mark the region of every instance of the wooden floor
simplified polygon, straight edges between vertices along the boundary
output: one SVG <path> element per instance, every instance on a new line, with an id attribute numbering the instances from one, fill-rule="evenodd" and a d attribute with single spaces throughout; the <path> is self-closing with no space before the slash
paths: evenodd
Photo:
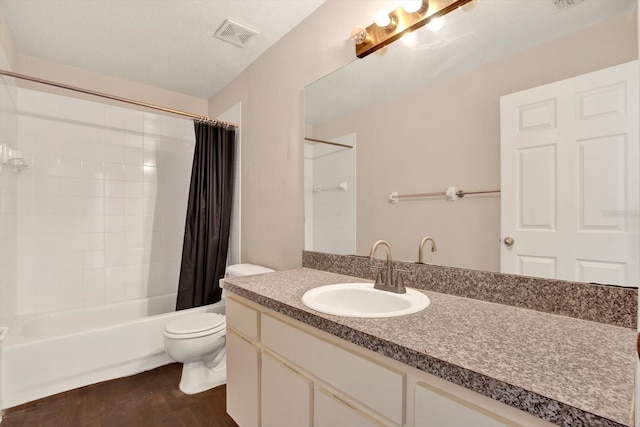
<path id="1" fill-rule="evenodd" d="M 171 427 L 188 426 L 237 427 L 236 423 L 226 414 L 226 388 L 223 386 L 194 395 L 186 395 L 179 391 L 178 385 L 181 374 L 182 364 L 172 364 L 133 376 L 100 383 L 56 395 L 9 409 L 3 417 L 1 427 L 33 426 L 59 427 L 57 426 L 146 427 L 164 426 Z"/>

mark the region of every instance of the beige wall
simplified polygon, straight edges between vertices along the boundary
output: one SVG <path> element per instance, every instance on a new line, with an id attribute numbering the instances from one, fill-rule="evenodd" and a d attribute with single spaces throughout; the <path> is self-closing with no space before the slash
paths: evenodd
<path id="1" fill-rule="evenodd" d="M 300 265 L 304 234 L 303 201 L 303 87 L 354 59 L 354 48 L 347 38 L 353 25 L 369 22 L 383 2 L 328 0 L 323 6 L 277 43 L 249 67 L 231 84 L 209 101 L 209 114 L 216 115 L 238 102 L 243 104 L 242 191 L 242 261 L 261 264 L 278 269 L 294 268 Z M 380 164 L 390 161 L 404 166 L 392 184 L 380 183 L 381 174 L 372 168 L 364 178 L 359 174 L 358 189 L 358 223 L 368 220 L 367 230 L 372 230 L 377 238 L 392 238 L 394 208 L 406 209 L 409 205 L 393 207 L 383 201 L 390 191 L 427 191 L 432 188 L 440 191 L 450 185 L 467 186 L 468 190 L 499 185 L 499 130 L 498 99 L 500 95 L 637 58 L 635 16 L 627 16 L 596 32 L 566 37 L 563 46 L 556 48 L 539 47 L 531 51 L 537 62 L 553 64 L 542 71 L 532 65 L 532 59 L 520 54 L 483 67 L 481 72 L 453 77 L 440 86 L 424 89 L 445 104 L 428 109 L 432 127 L 413 143 L 421 150 L 420 156 L 406 156 L 387 143 L 375 156 L 363 149 L 358 152 L 358 162 L 368 164 L 367 154 Z M 437 235 L 445 230 L 457 234 L 448 250 L 446 244 L 439 253 L 458 258 L 462 247 L 467 267 L 495 269 L 496 258 L 487 251 L 486 245 L 496 245 L 499 237 L 499 211 L 496 199 L 474 200 L 473 210 L 462 210 L 452 204 L 441 206 L 432 217 L 415 210 L 399 228 L 404 240 L 412 240 L 412 249 L 398 250 L 397 259 L 416 259 L 415 248 L 422 234 Z M 467 152 L 464 158 L 445 159 L 442 151 L 425 141 L 448 141 L 447 149 L 456 154 Z M 359 252 L 372 243 L 372 234 L 364 231 L 358 233 Z M 359 143 L 374 138 L 378 127 L 358 131 Z M 383 210 L 379 216 L 369 219 L 367 209 L 360 206 L 360 200 Z M 408 130 L 397 126 L 392 140 L 414 139 Z M 480 233 L 477 244 L 470 248 L 466 243 L 467 229 Z M 462 112 L 453 103 L 461 98 L 468 101 Z M 381 113 L 393 114 L 395 110 L 388 105 Z M 368 179 L 376 189 L 365 187 Z M 419 157 L 417 164 L 405 164 Z M 422 116 L 414 121 L 425 122 Z M 442 258 L 432 262 L 445 263 Z M 601 51 L 605 55 L 590 55 Z"/>
<path id="2" fill-rule="evenodd" d="M 253 63 L 236 79 L 209 102 L 209 115 L 218 115 L 238 102 L 242 102 L 242 258 L 243 262 L 255 263 L 278 269 L 294 268 L 300 266 L 304 232 L 303 217 L 303 121 L 303 87 L 354 59 L 354 47 L 349 38 L 352 26 L 370 23 L 378 9 L 388 8 L 388 1 L 328 0 L 309 17 L 284 37 Z"/>
<path id="3" fill-rule="evenodd" d="M 500 196 L 474 196 L 452 203 L 439 198 L 403 201 L 396 205 L 388 204 L 388 196 L 394 190 L 401 194 L 445 191 L 449 185 L 469 191 L 500 189 L 500 96 L 637 59 L 636 13 L 630 15 L 615 17 L 592 27 L 451 77 L 347 116 L 314 127 L 314 137 L 328 139 L 353 132 L 358 135 L 357 169 L 357 254 L 366 255 L 375 239 L 388 240 L 393 250 L 394 259 L 417 261 L 417 245 L 423 236 L 432 236 L 438 244 L 437 253 L 425 252 L 425 261 L 443 265 L 494 271 L 499 271 L 500 255 Z"/>
<path id="4" fill-rule="evenodd" d="M 93 72 L 79 68 L 61 64 L 30 56 L 19 54 L 17 58 L 17 65 L 16 72 L 95 91 L 184 111 L 196 114 L 207 115 L 207 100 L 119 78 Z M 40 84 L 21 81 L 20 86 L 36 90 L 85 99 L 96 102 L 96 97 Z M 124 104 L 104 99 L 99 102 L 115 105 L 122 105 Z M 141 109 L 134 106 L 127 107 Z"/>
<path id="5" fill-rule="evenodd" d="M 11 71 L 15 69 L 15 53 L 14 49 L 13 42 L 10 31 L 6 22 L 5 16 L 2 8 L 0 6 L 0 46 L 8 63 L 9 67 Z"/>

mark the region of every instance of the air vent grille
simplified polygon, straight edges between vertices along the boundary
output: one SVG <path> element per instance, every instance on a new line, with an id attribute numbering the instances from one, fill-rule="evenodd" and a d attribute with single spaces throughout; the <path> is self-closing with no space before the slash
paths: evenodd
<path id="1" fill-rule="evenodd" d="M 221 26 L 215 34 L 214 37 L 240 47 L 242 47 L 252 39 L 258 32 L 245 26 L 231 20 L 227 19 Z"/>
<path id="2" fill-rule="evenodd" d="M 583 0 L 553 0 L 554 5 L 558 8 L 558 9 L 563 10 L 576 5 L 583 2 Z"/>

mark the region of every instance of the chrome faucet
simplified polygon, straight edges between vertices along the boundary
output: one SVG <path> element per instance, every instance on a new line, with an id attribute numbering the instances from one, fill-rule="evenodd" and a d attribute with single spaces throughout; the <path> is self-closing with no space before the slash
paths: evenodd
<path id="1" fill-rule="evenodd" d="M 374 260 L 377 248 L 381 245 L 385 246 L 386 256 L 386 269 L 384 277 L 381 270 L 376 275 L 376 280 L 374 284 L 375 289 L 383 290 L 398 293 L 407 293 L 403 283 L 402 277 L 398 274 L 395 281 L 393 275 L 393 268 L 391 250 L 390 246 L 385 240 L 378 240 L 372 246 L 369 257 Z"/>
<path id="2" fill-rule="evenodd" d="M 424 237 L 421 241 L 419 247 L 419 256 L 418 263 L 423 263 L 423 254 L 424 246 L 427 241 L 431 241 L 431 252 L 433 252 L 437 251 L 436 244 L 434 240 L 430 237 Z"/>

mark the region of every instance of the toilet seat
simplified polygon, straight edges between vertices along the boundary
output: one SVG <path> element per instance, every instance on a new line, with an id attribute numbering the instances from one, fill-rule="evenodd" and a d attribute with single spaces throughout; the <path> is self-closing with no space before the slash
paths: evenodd
<path id="1" fill-rule="evenodd" d="M 165 337 L 176 339 L 186 339 L 202 337 L 222 331 L 226 328 L 225 316 L 217 313 L 199 313 L 182 317 L 173 321 L 166 325 L 164 332 Z"/>

